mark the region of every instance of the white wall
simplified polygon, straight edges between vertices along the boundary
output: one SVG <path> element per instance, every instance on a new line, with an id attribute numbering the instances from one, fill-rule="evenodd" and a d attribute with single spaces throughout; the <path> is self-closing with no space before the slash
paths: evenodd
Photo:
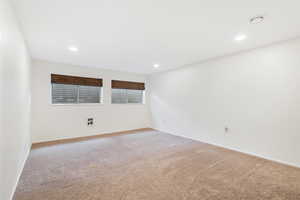
<path id="1" fill-rule="evenodd" d="M 0 0 L 0 200 L 9 200 L 11 199 L 17 184 L 18 179 L 21 173 L 29 152 L 31 144 L 30 133 L 30 58 L 27 52 L 25 44 L 16 19 L 14 13 L 8 0 Z"/>
<path id="2" fill-rule="evenodd" d="M 219 145 L 294 165 L 300 166 L 300 62 L 300 39 L 291 41 L 251 51 L 217 59 L 168 72 L 153 75 L 149 78 L 150 90 L 150 105 L 152 113 L 152 127 L 167 132 Z M 229 132 L 225 134 L 224 127 L 229 126 Z"/>
<path id="3" fill-rule="evenodd" d="M 81 67 L 64 64 L 53 63 L 35 60 L 33 62 L 32 77 L 33 81 L 32 102 L 32 117 L 33 143 L 38 142 L 55 140 L 65 138 L 69 138 L 108 133 L 149 127 L 149 115 L 147 105 L 141 104 L 126 105 L 126 104 L 110 104 L 111 88 L 111 79 L 133 81 L 140 81 L 144 82 L 146 78 L 144 75 L 99 69 L 95 68 Z M 51 85 L 50 74 L 52 73 L 99 78 L 103 79 L 104 104 L 100 105 L 51 105 Z M 93 127 L 87 127 L 87 117 L 94 117 L 95 123 Z"/>

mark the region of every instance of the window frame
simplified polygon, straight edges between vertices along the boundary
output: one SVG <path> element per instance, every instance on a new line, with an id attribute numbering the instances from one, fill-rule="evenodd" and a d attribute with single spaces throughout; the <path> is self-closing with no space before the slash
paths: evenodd
<path id="1" fill-rule="evenodd" d="M 51 74 L 58 74 L 68 76 L 75 76 L 82 77 L 82 75 L 72 74 L 68 74 L 52 72 L 49 75 L 49 83 L 50 81 L 49 88 L 49 92 L 50 95 L 49 100 L 50 102 L 48 103 L 52 106 L 100 106 L 104 104 L 104 93 L 103 84 L 100 88 L 100 102 L 98 103 L 66 103 L 53 103 L 52 98 L 52 89 Z M 93 78 L 95 77 L 89 76 L 89 78 Z"/>
<path id="2" fill-rule="evenodd" d="M 113 80 L 112 78 L 111 82 L 110 95 L 110 104 L 119 105 L 145 105 L 146 103 L 146 91 L 145 82 L 137 82 L 121 80 Z M 115 89 L 126 90 L 126 94 L 127 102 L 125 103 L 113 103 L 113 98 L 112 100 L 113 94 L 113 92 L 111 92 Z M 128 100 L 127 91 L 129 90 L 137 90 L 142 91 L 142 102 L 140 103 L 129 103 Z M 117 84 L 114 86 L 113 87 L 113 82 Z"/>
<path id="3" fill-rule="evenodd" d="M 113 103 L 112 100 L 113 102 L 112 97 L 112 90 L 114 89 L 118 89 L 116 88 L 111 88 L 111 99 L 110 103 L 114 105 L 145 105 L 145 92 L 146 94 L 145 90 L 139 90 L 142 91 L 142 103 L 128 103 L 128 95 L 127 98 L 127 103 Z M 131 90 L 129 89 L 122 89 L 125 90 Z M 120 90 L 122 90 L 121 88 Z"/>

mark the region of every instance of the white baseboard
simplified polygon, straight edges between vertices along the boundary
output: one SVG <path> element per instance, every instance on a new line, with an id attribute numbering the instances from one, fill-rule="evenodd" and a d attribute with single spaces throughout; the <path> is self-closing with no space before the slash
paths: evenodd
<path id="1" fill-rule="evenodd" d="M 146 127 L 140 127 L 142 128 L 128 129 L 124 129 L 116 130 L 108 132 L 100 132 L 98 131 L 90 134 L 84 135 L 79 135 L 64 137 L 55 138 L 39 140 L 35 140 L 32 142 L 33 146 L 37 144 L 51 142 L 66 140 L 78 139 L 83 138 L 87 138 L 95 136 L 103 136 L 118 133 L 134 132 L 139 131 L 150 129 L 152 128 Z"/>
<path id="2" fill-rule="evenodd" d="M 10 200 L 12 200 L 14 195 L 19 182 L 21 176 L 24 168 L 25 166 L 25 164 L 29 156 L 31 148 L 31 146 L 30 146 L 26 153 L 25 159 L 22 161 L 22 166 L 17 173 L 17 179 L 15 183 L 14 187 L 12 191 L 12 194 L 10 196 Z"/>
<path id="3" fill-rule="evenodd" d="M 293 163 L 280 160 L 272 158 L 265 156 L 260 155 L 252 152 L 245 151 L 231 147 L 215 143 L 208 141 L 202 141 L 196 138 L 190 137 L 180 134 L 176 134 L 170 133 L 170 132 L 155 128 L 152 128 L 152 129 L 169 134 L 181 137 L 186 138 L 193 140 L 199 141 L 200 142 L 205 143 L 219 147 L 220 147 L 234 151 L 249 155 L 264 159 L 272 162 L 276 162 L 277 163 L 286 165 L 291 167 L 300 168 L 300 165 Z"/>

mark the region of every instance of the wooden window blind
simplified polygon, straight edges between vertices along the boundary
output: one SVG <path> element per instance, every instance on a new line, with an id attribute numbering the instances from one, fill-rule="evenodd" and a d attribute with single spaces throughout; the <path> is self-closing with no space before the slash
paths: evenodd
<path id="1" fill-rule="evenodd" d="M 90 78 L 85 77 L 69 76 L 65 75 L 51 74 L 51 83 L 60 84 L 78 85 L 87 86 L 93 86 L 102 87 L 103 83 L 102 79 Z"/>
<path id="2" fill-rule="evenodd" d="M 132 82 L 126 81 L 112 80 L 112 88 L 117 89 L 121 89 L 138 90 L 145 90 L 145 83 L 139 82 Z"/>

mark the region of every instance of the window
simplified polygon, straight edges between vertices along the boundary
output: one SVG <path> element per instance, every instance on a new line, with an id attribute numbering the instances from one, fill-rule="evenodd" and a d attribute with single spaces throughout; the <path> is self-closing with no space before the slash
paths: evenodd
<path id="1" fill-rule="evenodd" d="M 140 90 L 136 90 L 122 89 L 117 89 L 113 88 L 112 91 L 112 103 L 118 104 L 135 103 L 143 103 L 143 101 L 144 91 Z"/>
<path id="2" fill-rule="evenodd" d="M 55 104 L 73 103 L 77 103 L 78 96 L 77 85 L 60 84 L 52 83 L 52 103 Z"/>
<path id="3" fill-rule="evenodd" d="M 94 86 L 79 86 L 78 89 L 78 99 L 79 103 L 100 103 L 101 97 L 101 88 Z"/>
<path id="4" fill-rule="evenodd" d="M 81 77 L 67 76 L 63 75 L 51 74 L 52 94 L 52 104 L 79 104 L 90 103 L 101 103 L 102 83 L 102 79 L 87 78 Z"/>
<path id="5" fill-rule="evenodd" d="M 127 95 L 128 103 L 143 103 L 143 97 L 144 91 L 142 90 L 127 90 Z"/>
<path id="6" fill-rule="evenodd" d="M 112 92 L 112 103 L 127 103 L 127 93 L 126 89 L 114 89 L 113 87 Z"/>
<path id="7" fill-rule="evenodd" d="M 119 81 L 113 80 L 112 83 L 112 103 L 115 104 L 129 104 L 131 103 L 142 104 L 144 100 L 144 92 L 145 88 L 144 83 L 133 82 L 123 81 Z"/>

